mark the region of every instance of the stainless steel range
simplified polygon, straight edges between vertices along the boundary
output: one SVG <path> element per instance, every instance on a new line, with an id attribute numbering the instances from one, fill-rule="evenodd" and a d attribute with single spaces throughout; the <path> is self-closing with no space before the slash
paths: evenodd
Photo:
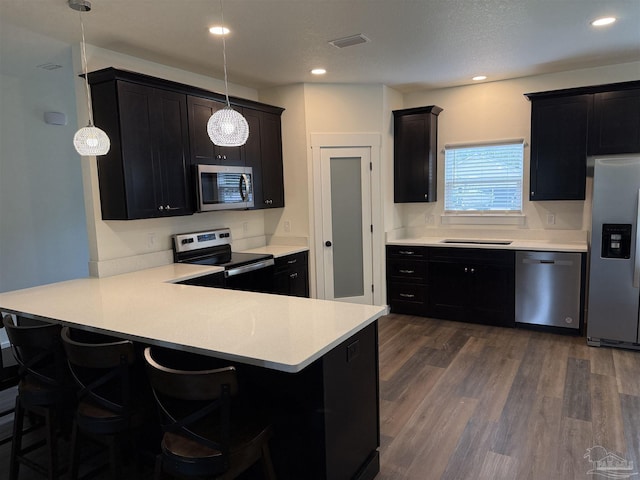
<path id="1" fill-rule="evenodd" d="M 204 265 L 219 266 L 224 268 L 223 275 L 208 275 L 183 282 L 192 285 L 228 288 L 232 289 L 265 292 L 270 293 L 273 288 L 273 278 L 274 260 L 272 255 L 233 252 L 231 246 L 231 233 L 229 228 L 173 235 L 174 262 Z"/>

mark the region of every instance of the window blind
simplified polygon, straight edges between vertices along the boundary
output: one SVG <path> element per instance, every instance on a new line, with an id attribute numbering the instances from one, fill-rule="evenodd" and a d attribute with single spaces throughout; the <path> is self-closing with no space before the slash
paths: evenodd
<path id="1" fill-rule="evenodd" d="M 445 147 L 445 212 L 488 212 L 495 213 L 522 212 L 523 160 L 524 142 L 518 141 L 517 143 L 452 146 Z"/>

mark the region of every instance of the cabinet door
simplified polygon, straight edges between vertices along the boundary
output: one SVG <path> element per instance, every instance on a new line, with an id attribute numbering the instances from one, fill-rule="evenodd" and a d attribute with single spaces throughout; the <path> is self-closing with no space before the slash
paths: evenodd
<path id="1" fill-rule="evenodd" d="M 308 268 L 308 252 L 301 252 L 301 253 L 290 255 L 276 259 L 275 264 L 274 287 L 274 293 L 293 296 L 304 297 L 309 297 Z"/>
<path id="2" fill-rule="evenodd" d="M 468 317 L 469 296 L 471 291 L 470 282 L 471 279 L 468 264 L 453 262 L 433 262 L 429 264 L 429 281 L 430 285 L 429 300 L 429 309 L 432 316 L 439 318 L 454 320 L 466 321 Z"/>
<path id="3" fill-rule="evenodd" d="M 155 156 L 155 136 L 151 118 L 152 106 L 154 101 L 152 88 L 136 84 L 117 81 L 118 93 L 119 118 L 121 137 L 121 160 L 124 173 L 126 217 L 130 219 L 155 217 L 159 215 L 159 207 L 162 203 L 160 167 Z"/>
<path id="4" fill-rule="evenodd" d="M 156 155 L 159 167 L 162 197 L 160 206 L 164 214 L 177 215 L 193 213 L 193 208 L 191 204 L 189 167 L 188 169 L 188 135 L 186 99 L 185 95 L 162 90 L 155 90 L 153 103 L 151 105 L 151 118 L 156 144 Z"/>
<path id="5" fill-rule="evenodd" d="M 262 163 L 261 141 L 260 112 L 254 110 L 244 109 L 244 115 L 249 127 L 249 136 L 246 144 L 242 147 L 243 159 L 244 165 L 253 169 L 254 209 L 260 209 L 264 207 L 263 186 Z"/>
<path id="6" fill-rule="evenodd" d="M 209 136 L 207 130 L 207 123 L 212 114 L 216 111 L 225 107 L 224 103 L 200 97 L 192 96 L 187 96 L 187 104 L 189 120 L 189 133 L 191 156 L 191 164 L 234 165 L 242 165 L 241 152 L 241 147 L 221 147 L 214 145 Z"/>
<path id="7" fill-rule="evenodd" d="M 589 155 L 635 153 L 640 151 L 640 89 L 600 93 L 594 94 L 593 120 L 590 125 L 589 140 Z"/>
<path id="8" fill-rule="evenodd" d="M 260 138 L 262 181 L 262 205 L 266 208 L 284 207 L 284 190 L 283 167 L 281 121 L 280 115 L 273 114 L 265 112 L 260 112 Z"/>
<path id="9" fill-rule="evenodd" d="M 394 203 L 436 201 L 436 154 L 435 149 L 437 144 L 436 125 L 435 117 L 428 113 L 421 113 L 402 115 L 395 112 L 394 127 Z"/>
<path id="10" fill-rule="evenodd" d="M 530 200 L 585 200 L 587 143 L 588 118 L 592 103 L 592 95 L 578 95 L 569 97 L 534 100 L 532 104 L 530 173 Z"/>
<path id="11" fill-rule="evenodd" d="M 477 265 L 472 267 L 472 295 L 470 299 L 470 308 L 468 320 L 477 323 L 505 326 L 515 326 L 515 285 L 514 266 L 496 265 Z"/>

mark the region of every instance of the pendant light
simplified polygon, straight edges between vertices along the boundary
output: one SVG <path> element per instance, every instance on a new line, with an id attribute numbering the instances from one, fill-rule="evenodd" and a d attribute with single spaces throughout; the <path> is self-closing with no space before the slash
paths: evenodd
<path id="1" fill-rule="evenodd" d="M 209 119 L 207 125 L 207 131 L 210 138 L 216 146 L 231 147 L 241 146 L 246 143 L 249 133 L 249 128 L 246 119 L 238 112 L 231 107 L 228 94 L 228 86 L 226 56 L 226 49 L 225 34 L 222 35 L 223 51 L 223 61 L 225 88 L 226 107 L 214 112 Z M 223 0 L 220 0 L 221 19 L 224 28 Z"/>
<path id="2" fill-rule="evenodd" d="M 91 10 L 91 3 L 86 0 L 69 0 L 68 3 L 70 8 L 79 12 L 81 30 L 82 36 L 81 47 L 82 65 L 85 83 L 85 89 L 87 97 L 87 102 L 89 121 L 87 126 L 79 129 L 75 134 L 73 140 L 76 151 L 83 156 L 95 156 L 107 154 L 110 148 L 110 139 L 104 131 L 93 125 L 93 118 L 91 98 L 88 82 L 86 53 L 84 27 L 82 19 L 82 12 L 87 12 Z"/>

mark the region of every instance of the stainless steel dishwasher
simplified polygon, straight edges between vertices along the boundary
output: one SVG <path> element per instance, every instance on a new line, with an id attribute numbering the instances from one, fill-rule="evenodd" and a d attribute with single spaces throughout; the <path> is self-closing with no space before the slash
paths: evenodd
<path id="1" fill-rule="evenodd" d="M 581 253 L 517 251 L 516 256 L 516 323 L 531 324 L 565 328 L 578 330 L 580 326 L 581 284 Z"/>

